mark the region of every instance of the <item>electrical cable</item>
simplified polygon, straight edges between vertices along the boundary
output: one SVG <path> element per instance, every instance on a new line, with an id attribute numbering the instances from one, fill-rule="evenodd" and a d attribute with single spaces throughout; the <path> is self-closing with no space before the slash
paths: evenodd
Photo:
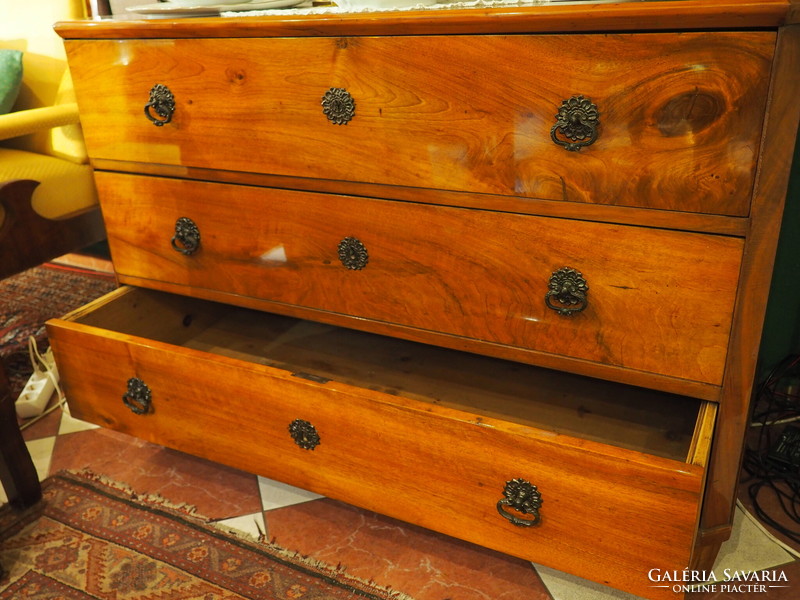
<path id="1" fill-rule="evenodd" d="M 743 469 L 747 476 L 742 483 L 747 484 L 747 492 L 754 513 L 758 519 L 794 542 L 800 544 L 800 464 L 793 463 L 793 456 L 784 456 L 775 448 L 784 449 L 785 444 L 776 447 L 776 442 L 794 427 L 792 423 L 800 420 L 800 391 L 795 386 L 800 376 L 800 355 L 788 355 L 767 376 L 756 391 L 752 417 L 750 425 L 752 431 L 758 429 L 758 435 L 750 435 L 744 452 Z M 766 508 L 767 493 L 773 505 L 779 506 L 784 516 L 773 514 Z"/>

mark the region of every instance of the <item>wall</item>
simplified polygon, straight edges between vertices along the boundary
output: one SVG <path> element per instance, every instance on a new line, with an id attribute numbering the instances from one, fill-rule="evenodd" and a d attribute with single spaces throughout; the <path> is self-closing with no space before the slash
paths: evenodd
<path id="1" fill-rule="evenodd" d="M 759 356 L 757 378 L 759 382 L 788 354 L 800 354 L 800 141 L 796 147 L 777 253 Z"/>

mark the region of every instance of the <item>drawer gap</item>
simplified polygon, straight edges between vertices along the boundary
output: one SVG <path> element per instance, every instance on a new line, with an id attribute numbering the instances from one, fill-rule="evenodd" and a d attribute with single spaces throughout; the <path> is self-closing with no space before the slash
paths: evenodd
<path id="1" fill-rule="evenodd" d="M 426 403 L 465 412 L 476 424 L 487 418 L 597 442 L 683 462 L 699 464 L 696 438 L 707 413 L 708 403 L 696 399 L 619 384 L 503 360 L 273 314 L 139 288 L 121 288 L 113 301 L 99 300 L 91 310 L 82 309 L 65 318 L 73 322 L 283 370 L 292 376 L 323 386 L 340 383 Z"/>

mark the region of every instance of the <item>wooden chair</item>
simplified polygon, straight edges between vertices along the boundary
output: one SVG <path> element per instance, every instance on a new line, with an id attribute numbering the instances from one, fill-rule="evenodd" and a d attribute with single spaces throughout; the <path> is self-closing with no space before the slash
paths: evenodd
<path id="1" fill-rule="evenodd" d="M 37 472 L 17 424 L 14 401 L 9 391 L 9 385 L 5 370 L 0 361 L 0 481 L 12 506 L 23 508 L 34 504 L 40 499 L 42 494 Z M 5 570 L 0 563 L 0 581 L 5 577 Z"/>
<path id="2" fill-rule="evenodd" d="M 55 21 L 85 17 L 84 0 L 40 0 L 28 9 L 21 8 L 18 0 L 0 0 L 0 48 L 23 51 L 23 78 L 19 96 L 11 112 L 0 116 L 0 278 L 4 278 L 105 239 L 93 178 L 83 140 L 62 41 L 52 29 Z M 5 371 L 0 361 L 0 481 L 11 503 L 22 508 L 36 502 L 41 495 L 38 477 L 18 427 L 14 405 Z"/>
<path id="3" fill-rule="evenodd" d="M 0 363 L 0 481 L 11 504 L 21 508 L 31 505 L 38 501 L 41 496 L 41 489 L 37 473 L 18 426 L 14 405 L 15 400 L 9 392 L 8 380 L 5 371 Z"/>
<path id="4" fill-rule="evenodd" d="M 102 240 L 105 236 L 92 174 L 80 127 L 78 114 L 62 41 L 52 29 L 57 20 L 81 18 L 86 14 L 83 0 L 41 0 L 33 10 L 20 10 L 17 0 L 0 0 L 0 14 L 13 16 L 9 19 L 0 19 L 0 48 L 23 51 L 23 77 L 20 92 L 11 112 L 0 116 L 0 279 Z"/>

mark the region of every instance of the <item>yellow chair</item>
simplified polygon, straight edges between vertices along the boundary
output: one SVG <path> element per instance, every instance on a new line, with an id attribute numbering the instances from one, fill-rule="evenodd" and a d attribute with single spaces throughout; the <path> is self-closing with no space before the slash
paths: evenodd
<path id="1" fill-rule="evenodd" d="M 22 3 L 17 0 L 0 0 L 0 48 L 23 51 L 23 77 L 20 92 L 11 112 L 0 116 L 0 279 L 102 240 L 105 236 L 99 211 L 97 197 L 83 139 L 62 41 L 53 30 L 53 24 L 59 20 L 85 18 L 84 0 L 38 0 L 33 3 Z"/>

